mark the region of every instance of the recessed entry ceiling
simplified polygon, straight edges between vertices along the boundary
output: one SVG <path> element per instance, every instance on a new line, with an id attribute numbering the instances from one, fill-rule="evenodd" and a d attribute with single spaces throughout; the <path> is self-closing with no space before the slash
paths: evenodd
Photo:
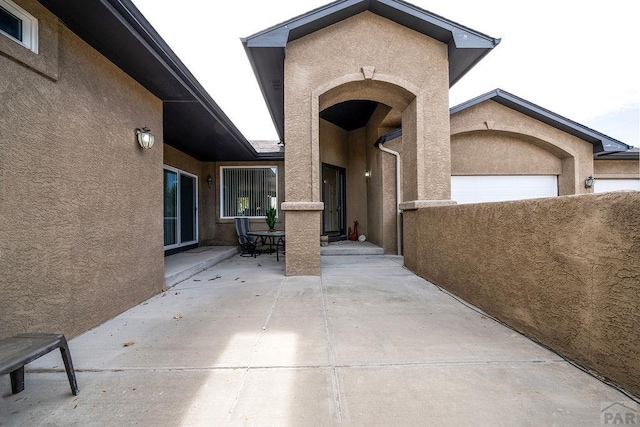
<path id="1" fill-rule="evenodd" d="M 320 118 L 330 122 L 347 131 L 350 131 L 364 127 L 368 122 L 379 103 L 375 101 L 363 100 L 353 100 L 340 103 L 326 109 L 320 113 Z"/>

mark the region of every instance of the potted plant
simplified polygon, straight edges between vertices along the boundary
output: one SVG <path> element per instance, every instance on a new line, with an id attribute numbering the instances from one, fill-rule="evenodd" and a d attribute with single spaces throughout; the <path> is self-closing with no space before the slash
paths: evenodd
<path id="1" fill-rule="evenodd" d="M 266 212 L 266 216 L 265 220 L 269 228 L 269 231 L 275 231 L 275 227 L 277 211 L 275 207 L 269 207 Z"/>

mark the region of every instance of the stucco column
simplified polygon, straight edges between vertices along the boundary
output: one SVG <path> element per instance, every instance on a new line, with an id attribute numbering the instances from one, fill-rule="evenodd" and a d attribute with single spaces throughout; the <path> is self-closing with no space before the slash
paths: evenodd
<path id="1" fill-rule="evenodd" d="M 298 276 L 305 275 L 320 276 L 320 252 L 319 237 L 321 233 L 320 227 L 322 210 L 324 209 L 324 202 L 283 202 L 280 209 L 285 212 L 286 258 L 286 276 Z"/>
<path id="2" fill-rule="evenodd" d="M 448 99 L 447 90 L 428 94 L 422 93 L 414 98 L 403 112 L 402 117 L 403 139 L 403 151 L 402 155 L 403 169 L 402 179 L 403 183 L 403 202 L 415 201 L 446 200 L 450 199 L 451 161 L 451 150 Z"/>

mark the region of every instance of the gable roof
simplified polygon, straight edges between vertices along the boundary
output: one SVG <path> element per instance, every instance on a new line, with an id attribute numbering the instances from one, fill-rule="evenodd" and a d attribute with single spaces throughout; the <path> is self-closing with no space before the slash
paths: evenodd
<path id="1" fill-rule="evenodd" d="M 245 38 L 241 39 L 257 79 L 280 138 L 284 140 L 284 65 L 285 51 L 287 43 L 307 35 L 365 11 L 369 11 L 447 44 L 449 52 L 449 83 L 451 87 L 499 43 L 501 39 L 496 39 L 400 0 L 339 0 Z"/>
<path id="2" fill-rule="evenodd" d="M 265 157 L 258 154 L 232 122 L 130 0 L 38 0 L 54 14 L 73 32 L 152 93 L 163 102 L 163 112 L 164 142 L 202 161 L 231 160 L 255 160 Z"/>
<path id="3" fill-rule="evenodd" d="M 539 106 L 516 96 L 508 92 L 501 89 L 496 89 L 460 104 L 450 109 L 450 113 L 454 114 L 488 100 L 494 101 L 505 106 L 542 122 L 586 141 L 592 144 L 594 153 L 609 152 L 618 152 L 627 151 L 633 147 L 608 136 Z"/>

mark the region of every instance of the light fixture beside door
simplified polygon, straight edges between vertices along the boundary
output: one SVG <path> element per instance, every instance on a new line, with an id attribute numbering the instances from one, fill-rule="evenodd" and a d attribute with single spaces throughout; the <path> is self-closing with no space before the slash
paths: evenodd
<path id="1" fill-rule="evenodd" d="M 151 149 L 154 144 L 155 140 L 155 136 L 151 133 L 149 128 L 145 127 L 141 128 L 135 128 L 137 142 L 138 142 L 140 146 L 144 149 Z"/>

